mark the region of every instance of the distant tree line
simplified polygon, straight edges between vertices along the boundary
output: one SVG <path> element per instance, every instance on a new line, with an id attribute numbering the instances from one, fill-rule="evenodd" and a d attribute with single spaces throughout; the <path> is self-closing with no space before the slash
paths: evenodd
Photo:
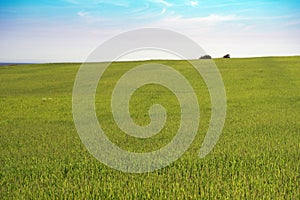
<path id="1" fill-rule="evenodd" d="M 199 58 L 200 59 L 211 59 L 213 58 L 209 55 L 204 55 Z M 222 57 L 224 58 L 230 58 L 230 54 L 227 54 Z"/>

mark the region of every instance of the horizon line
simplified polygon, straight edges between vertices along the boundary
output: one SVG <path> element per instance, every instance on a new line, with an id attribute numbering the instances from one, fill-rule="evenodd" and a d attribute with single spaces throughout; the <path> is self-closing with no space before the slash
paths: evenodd
<path id="1" fill-rule="evenodd" d="M 77 64 L 84 63 L 92 63 L 111 62 L 132 62 L 151 61 L 176 61 L 195 60 L 200 60 L 199 58 L 187 59 L 165 59 L 157 58 L 149 59 L 142 59 L 122 60 L 104 61 L 98 61 L 88 62 L 82 61 L 84 62 L 78 61 L 53 61 L 55 62 L 50 61 L 40 62 L 41 61 L 25 62 L 27 61 L 23 62 L 22 61 L 18 62 L 0 61 L 0 64 L 7 64 L 9 65 L 16 64 L 20 65 L 25 64 L 47 64 L 72 63 L 79 63 Z M 234 59 L 253 58 L 262 58 L 281 57 L 296 57 L 300 56 L 300 54 L 296 55 L 286 55 L 266 56 L 262 56 L 240 57 L 230 57 L 230 59 Z M 224 57 L 213 57 L 210 59 L 221 59 Z"/>

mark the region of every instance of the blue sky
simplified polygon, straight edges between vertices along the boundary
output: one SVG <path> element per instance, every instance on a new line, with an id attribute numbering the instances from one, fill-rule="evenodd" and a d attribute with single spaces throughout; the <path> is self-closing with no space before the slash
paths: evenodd
<path id="1" fill-rule="evenodd" d="M 198 43 L 206 52 L 214 57 L 220 57 L 229 52 L 234 57 L 293 55 L 300 55 L 300 0 L 258 0 L 244 1 L 232 0 L 228 1 L 206 0 L 178 0 L 174 1 L 168 0 L 117 0 L 113 1 L 103 0 L 0 0 L 0 41 L 1 45 L 0 54 L 0 62 L 59 62 L 82 61 L 99 45 L 106 40 L 122 32 L 140 28 L 163 28 L 173 30 L 186 35 Z"/>

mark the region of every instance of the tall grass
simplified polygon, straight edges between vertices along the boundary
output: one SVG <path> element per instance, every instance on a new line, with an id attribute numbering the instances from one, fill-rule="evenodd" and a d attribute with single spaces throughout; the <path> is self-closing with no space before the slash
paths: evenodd
<path id="1" fill-rule="evenodd" d="M 46 64 L 0 67 L 0 150 L 0 195 L 2 199 L 59 199 L 63 198 L 90 199 L 291 199 L 300 199 L 300 65 L 300 57 L 280 57 L 276 58 L 215 59 L 223 78 L 227 94 L 227 116 L 225 126 L 219 141 L 211 153 L 203 159 L 198 158 L 198 152 L 209 124 L 210 114 L 210 101 L 207 89 L 202 79 L 186 61 L 158 61 L 173 67 L 189 79 L 198 96 L 201 114 L 201 124 L 196 139 L 185 155 L 169 166 L 151 173 L 137 174 L 123 173 L 110 168 L 93 158 L 80 141 L 73 122 L 72 113 L 72 89 L 76 74 L 81 64 Z M 153 102 L 160 103 L 166 107 L 169 118 L 162 132 L 150 139 L 137 139 L 122 133 L 113 120 L 110 109 L 110 95 L 115 83 L 127 70 L 145 62 L 121 62 L 112 64 L 99 83 L 95 102 L 99 121 L 109 138 L 115 143 L 124 149 L 135 152 L 146 152 L 157 149 L 167 144 L 172 138 L 177 130 L 180 111 L 176 97 L 165 88 L 157 85 L 147 85 L 137 90 L 130 102 L 131 116 L 137 124 L 145 125 L 149 124 L 148 108 Z"/>

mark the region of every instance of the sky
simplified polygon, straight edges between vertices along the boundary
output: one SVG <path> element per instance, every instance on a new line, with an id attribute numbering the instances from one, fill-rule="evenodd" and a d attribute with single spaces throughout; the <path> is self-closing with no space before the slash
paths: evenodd
<path id="1" fill-rule="evenodd" d="M 233 57 L 279 56 L 300 55 L 300 0 L 253 0 L 249 1 L 233 0 L 228 1 L 206 0 L 112 0 L 0 0 L 0 62 L 83 62 L 91 52 L 105 41 L 123 32 L 143 28 L 161 28 L 175 31 L 185 35 L 199 44 L 211 57 L 221 57 L 228 53 Z"/>

